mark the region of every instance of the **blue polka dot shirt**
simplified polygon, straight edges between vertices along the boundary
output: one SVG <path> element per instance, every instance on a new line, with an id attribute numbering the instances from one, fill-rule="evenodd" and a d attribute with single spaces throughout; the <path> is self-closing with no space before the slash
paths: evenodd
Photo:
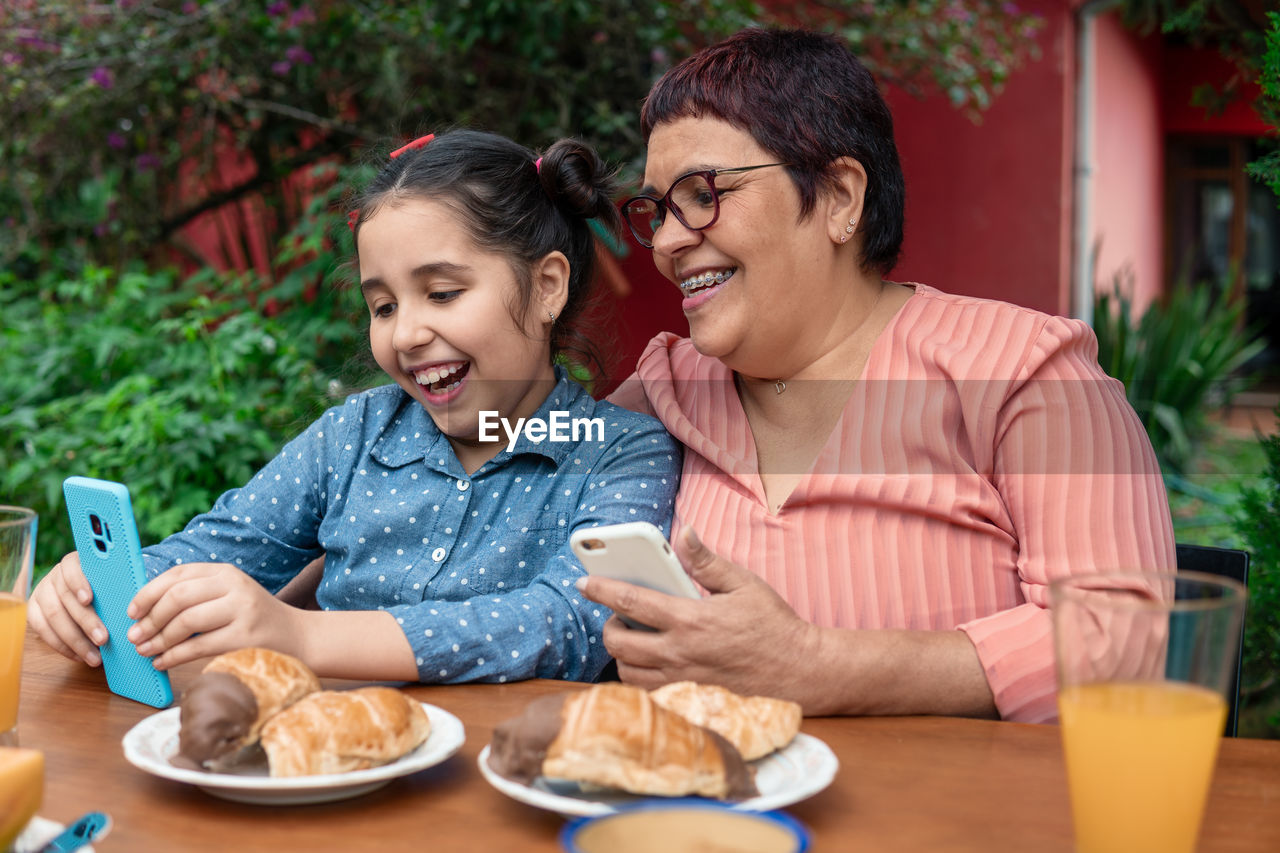
<path id="1" fill-rule="evenodd" d="M 183 562 L 233 563 L 275 593 L 317 556 L 325 555 L 324 573 L 316 596 L 321 608 L 336 610 L 386 610 L 394 616 L 412 645 L 421 682 L 507 681 L 534 677 L 593 680 L 609 660 L 599 634 L 611 611 L 580 596 L 573 583 L 585 573 L 567 545 L 573 529 L 630 521 L 650 521 L 668 535 L 681 462 L 679 447 L 656 420 L 594 399 L 557 367 L 557 385 L 534 417 L 549 421 L 553 412 L 567 412 L 569 418 L 601 418 L 605 427 L 575 441 L 537 440 L 523 432 L 510 450 L 501 427 L 503 451 L 468 477 L 449 444 L 422 406 L 395 384 L 368 390 L 327 411 L 244 486 L 227 492 L 183 530 L 144 550 L 149 578 Z"/>

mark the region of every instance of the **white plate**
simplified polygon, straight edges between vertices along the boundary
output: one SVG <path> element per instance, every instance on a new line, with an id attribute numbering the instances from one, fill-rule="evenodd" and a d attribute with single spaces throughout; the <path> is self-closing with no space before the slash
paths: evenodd
<path id="1" fill-rule="evenodd" d="M 14 842 L 11 853 L 33 853 L 49 842 L 65 829 L 65 825 L 35 815 Z M 95 853 L 92 844 L 79 848 L 80 853 Z"/>
<path id="2" fill-rule="evenodd" d="M 457 717 L 435 706 L 420 702 L 432 726 L 427 740 L 415 750 L 386 765 L 346 773 L 284 778 L 268 777 L 265 763 L 232 773 L 196 771 L 173 766 L 169 761 L 178 750 L 179 708 L 171 708 L 152 715 L 139 722 L 124 737 L 122 743 L 126 759 L 139 768 L 160 777 L 197 786 L 211 795 L 239 802 L 272 805 L 318 803 L 355 797 L 383 786 L 392 780 L 441 763 L 459 750 L 465 739 L 464 726 Z"/>
<path id="3" fill-rule="evenodd" d="M 801 733 L 784 749 L 750 763 L 756 770 L 756 784 L 760 796 L 729 804 L 734 809 L 748 811 L 768 811 L 786 806 L 807 798 L 826 788 L 833 781 L 839 766 L 838 758 L 821 739 Z M 499 775 L 487 764 L 491 746 L 485 745 L 478 758 L 479 769 L 486 780 L 501 792 L 518 801 L 567 816 L 592 816 L 612 813 L 625 806 L 650 798 L 619 791 L 582 790 L 577 783 L 538 777 L 530 786 Z"/>

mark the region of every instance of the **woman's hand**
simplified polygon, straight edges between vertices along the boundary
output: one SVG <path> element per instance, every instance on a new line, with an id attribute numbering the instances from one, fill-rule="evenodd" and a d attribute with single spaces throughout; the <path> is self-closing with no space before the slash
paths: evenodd
<path id="1" fill-rule="evenodd" d="M 80 660 L 92 666 L 99 666 L 102 658 L 97 648 L 108 641 L 108 632 L 92 607 L 93 593 L 82 571 L 78 553 L 72 552 L 65 556 L 37 585 L 30 598 L 28 609 L 28 621 L 40 637 L 55 650 L 73 660 Z"/>
<path id="2" fill-rule="evenodd" d="M 127 616 L 138 621 L 128 632 L 128 639 L 135 644 L 139 653 L 154 658 L 153 663 L 162 670 L 196 659 L 248 646 L 263 646 L 294 654 L 301 640 L 301 626 L 296 618 L 299 611 L 280 601 L 247 574 L 230 564 L 192 563 L 171 568 L 145 585 L 128 605 Z"/>
<path id="3" fill-rule="evenodd" d="M 672 681 L 689 680 L 719 684 L 745 695 L 768 695 L 803 702 L 806 695 L 815 689 L 809 667 L 817 663 L 818 629 L 800 618 L 766 583 L 749 571 L 713 553 L 686 526 L 674 544 L 676 553 L 691 578 L 710 593 L 699 601 L 674 597 L 618 581 L 596 577 L 579 580 L 578 587 L 587 597 L 656 631 L 631 630 L 615 615 L 607 621 L 602 632 L 606 648 L 617 660 L 621 679 L 649 689 Z"/>

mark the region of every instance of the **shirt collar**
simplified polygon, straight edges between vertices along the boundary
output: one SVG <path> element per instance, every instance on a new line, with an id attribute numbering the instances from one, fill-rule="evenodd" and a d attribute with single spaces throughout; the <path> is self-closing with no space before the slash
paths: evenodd
<path id="1" fill-rule="evenodd" d="M 385 466 L 396 468 L 425 459 L 432 465 L 452 474 L 458 466 L 452 448 L 420 403 L 401 389 L 401 401 L 389 425 L 372 445 L 368 455 Z M 550 423 L 551 412 L 566 412 L 569 418 L 589 418 L 594 413 L 595 401 L 583 388 L 571 379 L 563 366 L 555 365 L 556 384 L 536 412 L 531 417 Z M 547 457 L 558 467 L 576 446 L 574 442 L 558 442 L 545 439 L 535 443 L 522 430 L 510 452 L 506 449 L 507 437 L 500 427 L 502 449 L 494 459 L 482 466 L 482 470 L 502 464 L 508 459 L 521 454 L 531 453 Z M 444 464 L 436 465 L 442 458 Z"/>

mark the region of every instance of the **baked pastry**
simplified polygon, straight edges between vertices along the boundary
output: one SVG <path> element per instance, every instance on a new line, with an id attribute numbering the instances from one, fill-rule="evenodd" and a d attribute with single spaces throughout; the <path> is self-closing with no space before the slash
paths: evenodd
<path id="1" fill-rule="evenodd" d="M 721 736 L 657 705 L 643 688 L 608 682 L 571 694 L 546 697 L 530 704 L 522 715 L 496 727 L 488 761 L 495 772 L 529 785 L 538 775 L 648 795 L 667 796 L 698 795 L 720 799 L 742 799 L 756 795 L 754 775 L 734 746 Z"/>
<path id="2" fill-rule="evenodd" d="M 802 717 L 801 706 L 791 701 L 759 696 L 745 697 L 717 685 L 684 681 L 669 684 L 651 691 L 652 698 L 659 705 L 684 717 L 697 725 L 704 726 L 722 735 L 739 750 L 745 760 L 752 761 L 786 746 L 798 733 Z"/>
<path id="3" fill-rule="evenodd" d="M 179 748 L 173 764 L 198 769 L 208 766 L 216 768 L 237 762 L 245 749 L 255 744 L 266 721 L 282 709 L 320 688 L 318 678 L 303 662 L 292 656 L 264 648 L 248 647 L 219 655 L 211 660 L 181 698 Z"/>
<path id="4" fill-rule="evenodd" d="M 389 763 L 419 746 L 430 735 L 430 722 L 421 705 L 396 689 L 385 687 L 365 687 L 346 691 L 324 691 L 313 693 L 271 718 L 262 730 L 261 743 L 266 753 L 272 777 L 286 777 L 349 772 Z"/>

